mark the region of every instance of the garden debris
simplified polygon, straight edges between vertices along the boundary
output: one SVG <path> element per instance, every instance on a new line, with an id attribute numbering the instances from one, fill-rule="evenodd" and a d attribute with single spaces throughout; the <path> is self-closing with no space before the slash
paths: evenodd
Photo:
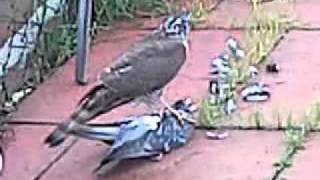
<path id="1" fill-rule="evenodd" d="M 5 158 L 4 151 L 1 145 L 0 148 L 0 177 L 2 175 L 4 170 L 5 164 Z"/>
<path id="2" fill-rule="evenodd" d="M 241 96 L 244 101 L 249 102 L 263 102 L 269 100 L 269 99 L 271 96 L 271 92 L 268 85 L 261 83 L 256 82 L 248 85 L 241 91 Z"/>
<path id="3" fill-rule="evenodd" d="M 217 132 L 207 131 L 206 133 L 206 137 L 211 140 L 223 140 L 229 137 L 229 133 L 225 131 L 226 132 Z"/>
<path id="4" fill-rule="evenodd" d="M 279 64 L 275 63 L 276 62 L 272 62 L 266 65 L 266 72 L 271 73 L 279 73 L 280 69 L 280 68 Z"/>

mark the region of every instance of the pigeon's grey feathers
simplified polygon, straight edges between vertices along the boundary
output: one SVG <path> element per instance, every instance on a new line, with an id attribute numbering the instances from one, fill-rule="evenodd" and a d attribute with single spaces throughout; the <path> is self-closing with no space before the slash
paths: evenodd
<path id="1" fill-rule="evenodd" d="M 77 130 L 70 133 L 76 136 L 88 139 L 102 141 L 112 145 L 109 151 L 96 169 L 97 171 L 109 169 L 123 160 L 129 159 L 144 158 L 152 159 L 166 153 L 178 148 L 188 143 L 192 136 L 194 131 L 194 124 L 186 122 L 182 125 L 180 125 L 177 118 L 169 111 L 165 111 L 162 115 L 158 114 L 146 114 L 139 116 L 135 116 L 127 117 L 124 121 L 119 123 L 119 125 L 110 127 L 108 124 L 98 126 L 77 124 L 78 128 L 72 128 Z M 186 99 L 185 100 L 177 101 L 172 107 L 183 115 L 184 118 L 190 118 L 197 109 L 193 103 Z"/>

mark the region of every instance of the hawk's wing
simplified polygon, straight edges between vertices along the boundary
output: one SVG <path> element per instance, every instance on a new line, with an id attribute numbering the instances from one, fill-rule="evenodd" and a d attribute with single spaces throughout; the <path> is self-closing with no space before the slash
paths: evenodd
<path id="1" fill-rule="evenodd" d="M 174 78 L 182 66 L 186 59 L 186 49 L 181 41 L 162 38 L 156 40 L 152 39 L 138 44 L 132 48 L 126 53 L 120 57 L 108 68 L 100 74 L 100 80 L 103 85 L 111 89 L 121 97 L 123 96 L 136 97 L 162 88 Z"/>

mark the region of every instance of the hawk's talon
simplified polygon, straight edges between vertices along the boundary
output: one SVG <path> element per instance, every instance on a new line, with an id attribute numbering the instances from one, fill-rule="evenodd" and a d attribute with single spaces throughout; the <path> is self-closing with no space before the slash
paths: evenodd
<path id="1" fill-rule="evenodd" d="M 178 121 L 178 122 L 180 125 L 184 125 L 184 120 L 185 120 L 184 116 L 180 113 L 176 111 L 174 112 L 172 112 L 176 117 Z"/>
<path id="2" fill-rule="evenodd" d="M 150 158 L 150 160 L 156 162 L 160 162 L 163 158 L 163 153 L 159 153 L 159 154 L 154 156 Z"/>

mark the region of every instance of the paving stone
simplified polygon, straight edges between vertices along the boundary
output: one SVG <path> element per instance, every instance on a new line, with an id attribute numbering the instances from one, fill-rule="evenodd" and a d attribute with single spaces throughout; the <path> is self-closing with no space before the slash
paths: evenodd
<path id="1" fill-rule="evenodd" d="M 319 175 L 318 167 L 320 166 L 320 158 L 319 154 L 320 148 L 320 138 L 318 133 L 317 135 L 313 135 L 313 137 L 311 137 L 310 141 L 305 144 L 305 150 L 299 152 L 294 161 L 293 162 L 293 167 L 289 168 L 287 172 L 285 172 L 283 177 L 284 177 L 291 180 L 312 179 L 317 179 Z"/>
<path id="2" fill-rule="evenodd" d="M 14 127 L 15 133 L 15 141 L 10 141 L 6 148 L 5 152 L 6 162 L 4 174 L 0 178 L 4 180 L 12 180 L 31 179 L 35 177 L 45 166 L 49 161 L 53 160 L 56 154 L 60 152 L 64 148 L 64 144 L 62 147 L 55 149 L 49 149 L 43 145 L 43 141 L 44 135 L 48 133 L 49 129 L 48 127 L 36 127 L 21 126 L 17 127 Z"/>
<path id="3" fill-rule="evenodd" d="M 249 16 L 250 12 L 250 4 L 245 0 L 224 0 L 210 15 L 208 21 L 207 26 L 230 28 L 231 27 L 244 27 Z"/>
<path id="4" fill-rule="evenodd" d="M 257 106 L 252 105 L 250 111 L 254 108 L 257 108 L 263 112 L 267 120 L 268 118 L 275 126 L 278 122 L 272 118 L 275 111 L 279 111 L 283 118 L 282 120 L 285 125 L 286 121 L 286 116 L 291 112 L 295 121 L 301 121 L 304 114 L 319 97 L 320 84 L 317 78 L 318 74 L 318 70 L 320 66 L 318 49 L 316 45 L 314 45 L 320 38 L 320 32 L 309 32 L 293 31 L 283 40 L 275 51 L 270 56 L 280 65 L 282 69 L 278 75 L 263 75 L 262 80 L 269 84 L 272 91 L 271 100 L 265 103 L 258 103 Z M 276 83 L 281 82 L 281 85 Z"/>
<path id="5" fill-rule="evenodd" d="M 282 141 L 282 133 L 258 132 L 251 131 L 249 132 L 241 132 L 233 131 L 228 139 L 219 141 L 207 140 L 202 132 L 198 132 L 193 140 L 185 147 L 169 154 L 159 163 L 147 161 L 147 160 L 124 162 L 117 167 L 107 176 L 99 179 L 134 180 L 152 179 L 156 180 L 167 179 L 178 180 L 182 179 L 189 180 L 207 180 L 211 179 L 228 180 L 246 180 L 267 179 L 271 176 L 273 169 L 272 165 L 280 156 L 284 148 Z M 99 163 L 106 150 L 102 145 L 97 145 L 93 142 L 82 141 L 75 146 L 71 151 L 44 176 L 44 179 L 52 180 L 57 179 L 64 180 L 71 179 L 76 180 L 85 179 L 89 180 L 98 178 L 92 173 L 92 169 Z"/>
<path id="6" fill-rule="evenodd" d="M 251 10 L 250 4 L 245 0 L 225 0 L 210 14 L 208 22 L 200 26 L 207 27 L 205 26 L 212 27 L 222 27 L 226 28 L 235 27 L 245 27 Z M 314 0 L 301 0 L 289 1 L 289 3 L 280 3 L 275 0 L 274 1 L 263 3 L 263 7 L 269 12 L 276 11 L 281 11 L 288 13 L 291 17 L 295 18 L 301 22 L 302 22 L 305 27 L 320 28 L 320 18 L 318 15 L 320 8 L 320 1 Z"/>
<path id="7" fill-rule="evenodd" d="M 320 18 L 318 15 L 318 13 L 320 9 L 320 1 L 314 0 L 293 0 L 295 1 L 291 1 L 284 3 L 280 4 L 275 1 L 267 3 L 264 3 L 265 8 L 269 10 L 275 10 L 279 9 L 279 7 L 277 7 L 277 5 L 284 9 L 292 18 L 295 18 L 302 23 L 303 26 L 308 27 L 315 28 L 319 28 L 320 26 Z"/>
<path id="8" fill-rule="evenodd" d="M 294 2 L 292 10 L 298 19 L 307 24 L 307 26 L 315 28 L 319 28 L 320 26 L 320 18 L 318 13 L 320 10 L 320 1 L 314 0 L 296 0 L 295 4 Z"/>

